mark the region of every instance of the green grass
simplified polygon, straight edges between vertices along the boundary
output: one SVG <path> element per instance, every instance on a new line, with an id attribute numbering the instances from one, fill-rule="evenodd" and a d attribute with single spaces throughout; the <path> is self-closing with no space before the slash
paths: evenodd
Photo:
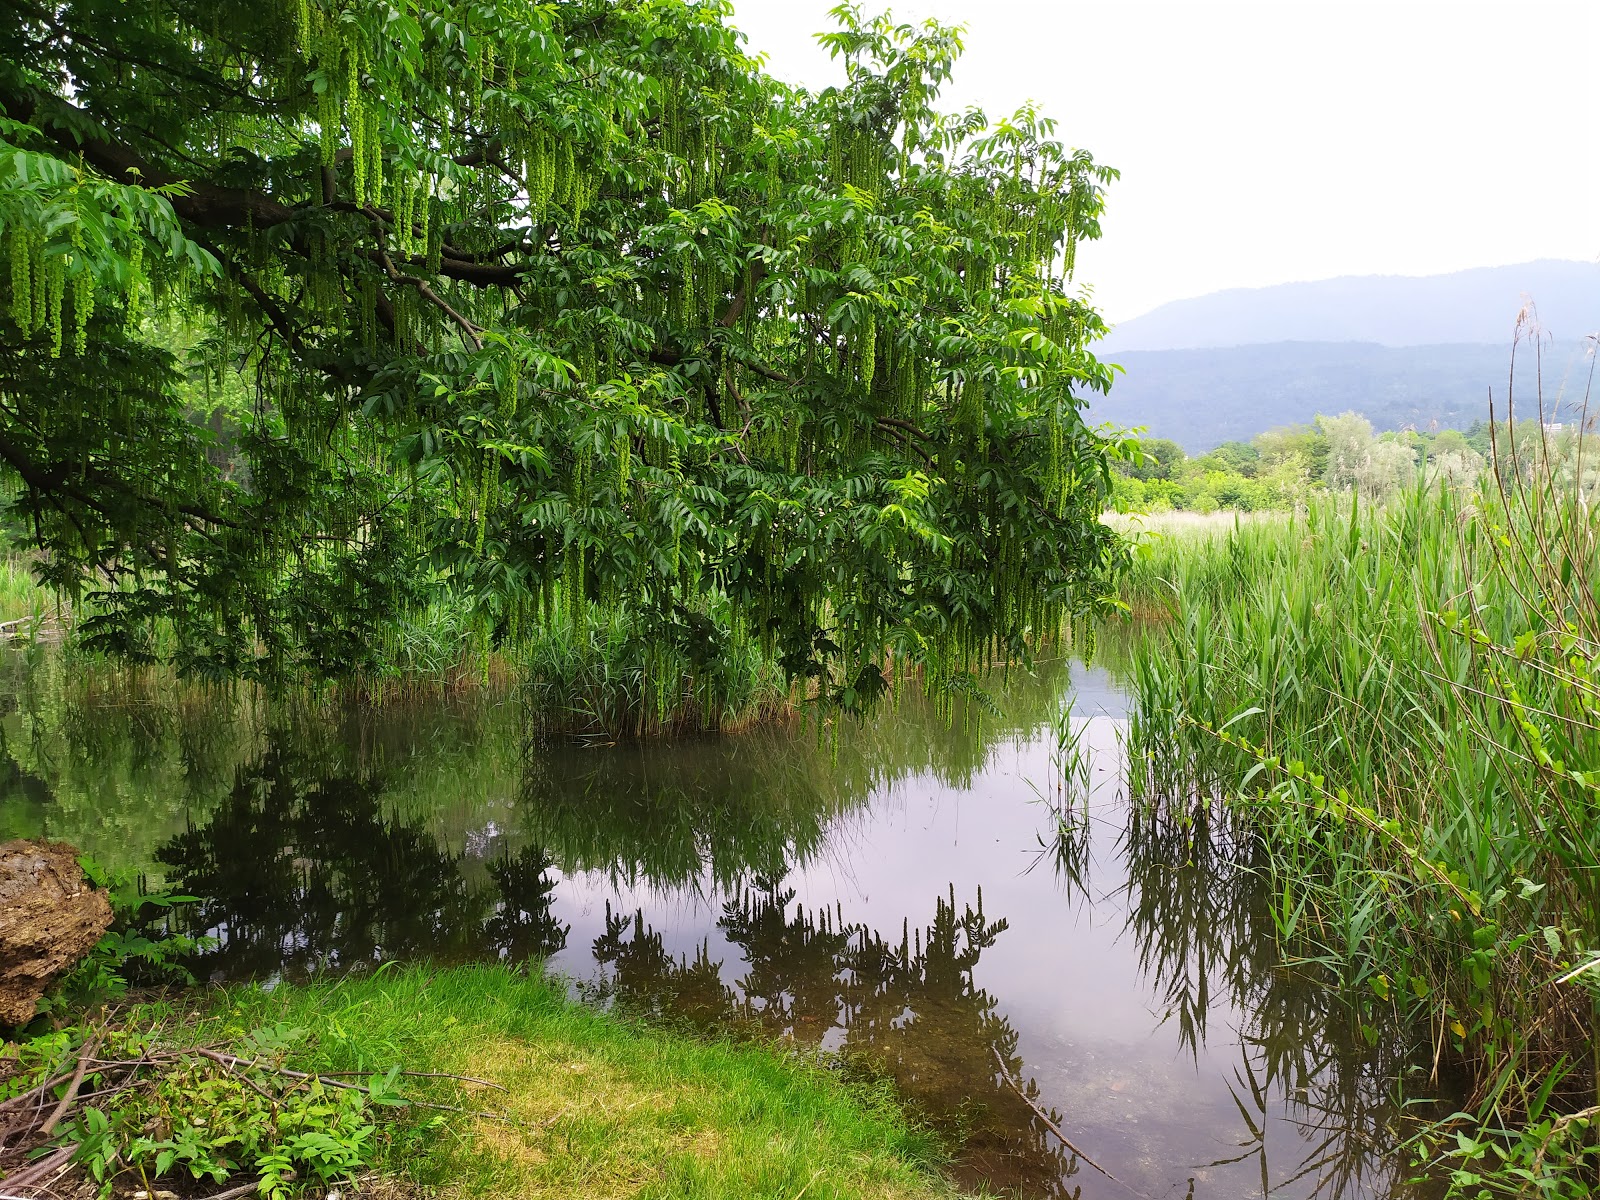
<path id="1" fill-rule="evenodd" d="M 789 684 L 778 664 L 733 619 L 726 603 L 714 603 L 703 612 L 683 613 L 674 619 L 670 650 L 646 638 L 640 617 L 621 605 L 606 612 L 590 604 L 576 623 L 552 620 L 519 654 L 519 671 L 530 716 L 544 731 L 606 741 L 730 730 L 793 714 Z"/>
<path id="2" fill-rule="evenodd" d="M 1375 511 L 1329 501 L 1306 513 L 1148 544 L 1124 583 L 1124 598 L 1142 624 L 1129 660 L 1131 788 L 1142 804 L 1179 814 L 1206 807 L 1252 831 L 1268 848 L 1278 938 L 1299 969 L 1317 971 L 1346 996 L 1367 1037 L 1415 1037 L 1425 1075 L 1442 1068 L 1466 1079 L 1476 1125 L 1492 1129 L 1517 1121 L 1524 1166 L 1589 1185 L 1553 1147 L 1550 1114 L 1584 1112 L 1597 1102 L 1595 968 L 1600 930 L 1600 524 L 1594 511 L 1554 481 L 1535 478 L 1502 494 L 1490 481 L 1480 493 L 1417 492 Z"/>
<path id="3" fill-rule="evenodd" d="M 39 587 L 26 557 L 13 553 L 0 553 L 0 624 L 23 620 L 36 622 L 56 612 L 56 598 L 48 591 Z"/>
<path id="4" fill-rule="evenodd" d="M 575 1003 L 559 982 L 493 964 L 437 970 L 417 966 L 313 985 L 234 989 L 217 994 L 195 1035 L 234 1034 L 278 1022 L 308 1028 L 315 1034 L 314 1070 L 405 1069 L 463 1074 L 501 1084 L 507 1091 L 441 1082 L 428 1088 L 428 1098 L 466 1108 L 504 1112 L 511 1121 L 422 1112 L 396 1134 L 384 1153 L 384 1172 L 446 1196 L 771 1198 L 775 1200 L 952 1196 L 955 1192 L 937 1175 L 938 1147 L 930 1135 L 911 1126 L 886 1092 L 848 1083 L 814 1059 L 759 1046 L 702 1041 L 648 1027 Z"/>

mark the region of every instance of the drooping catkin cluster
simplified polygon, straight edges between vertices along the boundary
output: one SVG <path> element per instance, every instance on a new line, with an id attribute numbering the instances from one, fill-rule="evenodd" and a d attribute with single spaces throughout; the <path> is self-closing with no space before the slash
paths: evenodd
<path id="1" fill-rule="evenodd" d="M 81 219 L 69 221 L 67 238 L 45 236 L 40 223 L 23 216 L 14 216 L 4 238 L 10 296 L 9 317 L 25 338 L 41 332 L 49 334 L 49 356 L 57 358 L 63 353 L 70 328 L 72 353 L 82 355 L 87 347 L 88 326 L 95 309 L 96 276 L 86 249 Z M 141 273 L 138 259 L 130 263 L 130 275 L 136 286 Z"/>

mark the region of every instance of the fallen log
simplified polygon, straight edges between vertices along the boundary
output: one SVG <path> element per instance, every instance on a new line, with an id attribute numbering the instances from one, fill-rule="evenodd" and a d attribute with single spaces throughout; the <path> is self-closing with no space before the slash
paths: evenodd
<path id="1" fill-rule="evenodd" d="M 112 911 L 106 895 L 88 882 L 78 862 L 77 851 L 67 843 L 17 840 L 0 845 L 0 1025 L 21 1026 L 33 1018 L 39 999 L 55 980 L 75 965 L 95 946 L 112 922 Z"/>

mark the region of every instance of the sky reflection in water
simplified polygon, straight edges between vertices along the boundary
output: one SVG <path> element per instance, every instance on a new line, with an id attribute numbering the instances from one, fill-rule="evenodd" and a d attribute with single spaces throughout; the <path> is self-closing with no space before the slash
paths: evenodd
<path id="1" fill-rule="evenodd" d="M 6 665 L 0 765 L 0 830 L 72 839 L 104 860 L 152 864 L 207 899 L 199 919 L 223 939 L 201 968 L 219 978 L 357 968 L 389 958 L 546 958 L 592 996 L 705 1029 L 762 1033 L 840 1053 L 849 1070 L 890 1077 L 906 1100 L 960 1143 L 959 1176 L 1035 1197 L 1414 1196 L 1404 1164 L 1386 1153 L 1394 1053 L 1359 1049 L 1327 993 L 1277 964 L 1246 837 L 1204 821 L 1132 818 L 1121 794 L 1120 698 L 1105 673 L 1056 663 L 1009 681 L 998 718 L 948 723 L 918 698 L 820 743 L 813 731 L 771 730 L 725 740 L 615 748 L 525 745 L 512 703 L 412 704 L 380 710 L 275 709 L 248 695 L 201 696 L 114 680 L 94 686 L 51 663 Z M 1068 694 L 1088 763 L 1088 791 L 1064 795 L 1049 720 Z M 1066 1149 L 1034 1109 L 1044 1112 L 1117 1183 Z M 999 1061 L 1029 1099 L 1002 1080 Z"/>

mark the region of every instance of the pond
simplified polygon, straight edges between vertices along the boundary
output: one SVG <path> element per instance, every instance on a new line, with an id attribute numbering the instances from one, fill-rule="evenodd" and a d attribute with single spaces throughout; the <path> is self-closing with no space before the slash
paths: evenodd
<path id="1" fill-rule="evenodd" d="M 63 837 L 109 866 L 136 865 L 203 897 L 197 921 L 219 940 L 198 966 L 207 978 L 271 978 L 368 967 L 391 958 L 544 960 L 589 998 L 709 1031 L 770 1036 L 837 1053 L 848 1069 L 891 1080 L 907 1103 L 951 1138 L 961 1181 L 1029 1197 L 1408 1197 L 1434 1194 L 1396 1153 L 1391 1081 L 1403 1063 L 1392 1045 L 1368 1048 L 1324 989 L 1277 957 L 1250 839 L 1200 816 L 1156 819 L 1130 810 L 1123 788 L 1122 698 L 1106 671 L 1060 661 L 991 681 L 999 711 L 952 721 L 915 695 L 867 722 L 818 731 L 814 724 L 670 744 L 583 746 L 528 741 L 513 697 L 480 693 L 383 705 L 271 704 L 246 691 L 216 692 L 74 667 L 63 655 L 37 650 L 0 661 L 0 835 Z"/>

